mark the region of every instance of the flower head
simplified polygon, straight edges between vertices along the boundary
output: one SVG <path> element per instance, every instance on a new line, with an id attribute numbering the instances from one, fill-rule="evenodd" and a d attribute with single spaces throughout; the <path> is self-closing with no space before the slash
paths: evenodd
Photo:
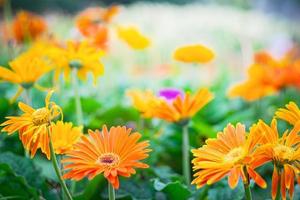
<path id="1" fill-rule="evenodd" d="M 43 75 L 51 70 L 51 66 L 43 59 L 30 52 L 25 52 L 19 56 L 9 63 L 11 70 L 0 66 L 0 79 L 13 83 L 18 84 L 24 87 L 29 86 L 33 86 L 36 81 Z"/>
<path id="2" fill-rule="evenodd" d="M 97 46 L 103 48 L 105 48 L 108 40 L 108 27 L 107 25 L 112 21 L 113 17 L 117 14 L 119 10 L 119 6 L 112 6 L 106 9 L 99 7 L 94 7 L 88 8 L 83 11 L 77 16 L 76 23 L 77 27 L 82 35 L 84 36 L 90 41 Z"/>
<path id="3" fill-rule="evenodd" d="M 300 64 L 300 61 L 295 59 L 292 53 L 288 52 L 283 58 L 279 59 L 275 59 L 270 55 L 265 52 L 262 52 L 255 55 L 255 60 L 253 64 L 249 67 L 248 72 L 248 79 L 241 83 L 234 86 L 229 92 L 229 97 L 241 97 L 248 101 L 251 101 L 259 99 L 265 96 L 271 95 L 279 91 L 284 87 L 289 86 L 300 87 L 300 78 L 299 80 L 300 72 L 299 68 Z"/>
<path id="4" fill-rule="evenodd" d="M 138 29 L 134 27 L 120 27 L 122 26 L 118 27 L 117 31 L 119 38 L 131 47 L 132 49 L 141 50 L 146 48 L 149 47 L 150 43 L 150 39 L 145 36 L 141 33 L 140 33 Z"/>
<path id="5" fill-rule="evenodd" d="M 65 76 L 68 77 L 72 69 L 76 68 L 78 77 L 82 80 L 86 80 L 87 75 L 90 71 L 93 74 L 95 82 L 98 77 L 104 73 L 104 69 L 103 65 L 100 60 L 103 55 L 103 51 L 97 49 L 86 42 L 68 41 L 65 46 L 57 46 L 53 47 L 50 57 L 57 67 L 55 73 L 56 79 L 61 72 L 64 72 Z"/>
<path id="6" fill-rule="evenodd" d="M 253 179 L 261 188 L 266 188 L 266 183 L 258 173 L 253 169 L 256 169 L 249 164 L 255 158 L 251 155 L 260 139 L 259 135 L 256 134 L 256 128 L 255 124 L 250 130 L 250 133 L 246 135 L 245 126 L 239 123 L 235 127 L 229 123 L 223 131 L 218 134 L 216 139 L 210 139 L 206 140 L 206 145 L 198 149 L 192 150 L 195 158 L 192 160 L 194 171 L 198 171 L 194 175 L 195 177 L 192 184 L 196 184 L 198 188 L 206 184 L 212 184 L 227 176 L 228 176 L 228 183 L 231 188 L 235 188 L 237 185 L 240 178 L 242 179 L 244 183 L 249 183 L 249 178 Z"/>
<path id="7" fill-rule="evenodd" d="M 40 17 L 32 13 L 24 11 L 22 11 L 18 13 L 13 21 L 12 26 L 12 30 L 15 40 L 20 43 L 25 41 L 28 40 L 32 40 L 37 38 L 46 31 L 47 27 L 46 22 Z"/>
<path id="8" fill-rule="evenodd" d="M 85 177 L 92 179 L 97 175 L 103 173 L 104 177 L 117 189 L 119 188 L 119 180 L 118 176 L 130 177 L 131 175 L 136 173 L 135 168 L 147 168 L 149 166 L 139 161 L 148 157 L 148 154 L 151 150 L 147 148 L 149 145 L 148 141 L 138 142 L 141 137 L 141 133 L 130 133 L 132 130 L 125 127 L 113 127 L 108 131 L 105 125 L 103 128 L 101 132 L 97 130 L 95 132 L 90 130 L 88 136 L 83 136 L 81 141 L 73 146 L 75 148 L 67 153 L 67 158 L 62 161 L 63 163 L 67 163 L 63 169 L 68 171 L 64 174 L 64 178 L 69 179 L 79 180 Z"/>
<path id="9" fill-rule="evenodd" d="M 191 45 L 180 47 L 176 49 L 173 55 L 174 59 L 181 62 L 190 63 L 206 63 L 212 60 L 215 56 L 213 51 L 207 47 L 204 46 L 199 44 L 195 44 L 197 45 Z"/>
<path id="10" fill-rule="evenodd" d="M 109 23 L 118 12 L 119 11 L 119 7 L 115 5 L 106 9 L 104 8 L 98 7 L 94 7 L 88 8 L 83 11 L 77 16 L 76 23 L 77 27 L 79 30 L 83 35 L 88 37 L 95 33 L 97 33 L 99 27 L 107 23 Z"/>
<path id="11" fill-rule="evenodd" d="M 296 125 L 300 120 L 300 110 L 297 105 L 297 104 L 293 102 L 288 102 L 290 103 L 286 105 L 286 110 L 285 108 L 281 108 L 276 112 L 276 116 L 281 119 L 286 121 L 293 125 Z"/>
<path id="12" fill-rule="evenodd" d="M 176 98 L 172 100 L 171 101 L 164 98 L 161 99 L 160 103 L 156 105 L 153 109 L 154 109 L 154 117 L 160 118 L 170 122 L 182 122 L 188 120 L 193 116 L 202 108 L 209 102 L 213 99 L 213 95 L 212 94 L 209 90 L 205 88 L 206 89 L 200 89 L 195 95 L 191 96 L 188 92 L 183 95 L 176 95 Z"/>
<path id="13" fill-rule="evenodd" d="M 289 190 L 290 197 L 293 199 L 294 189 L 294 184 L 295 176 L 299 180 L 299 174 L 300 166 L 299 162 L 300 156 L 300 137 L 298 134 L 300 130 L 300 124 L 297 124 L 290 132 L 286 131 L 280 139 L 277 127 L 277 121 L 273 118 L 271 126 L 267 125 L 264 121 L 260 121 L 258 125 L 260 131 L 260 135 L 263 135 L 262 141 L 262 145 L 256 150 L 255 155 L 256 160 L 251 163 L 255 166 L 258 166 L 262 164 L 267 162 L 272 161 L 274 165 L 272 180 L 272 198 L 275 199 L 277 192 L 278 183 L 281 185 L 281 191 L 282 199 L 286 199 L 286 190 Z"/>
<path id="14" fill-rule="evenodd" d="M 49 134 L 47 129 L 50 125 L 52 120 L 62 114 L 61 108 L 53 102 L 50 102 L 51 94 L 52 96 L 53 90 L 47 94 L 45 101 L 45 107 L 37 108 L 39 109 L 34 109 L 28 105 L 27 105 L 19 101 L 19 107 L 24 113 L 20 116 L 12 116 L 6 117 L 7 121 L 3 122 L 0 126 L 5 126 L 2 129 L 3 132 L 7 132 L 9 136 L 10 135 L 17 131 L 19 132 L 19 136 L 23 144 L 24 148 L 30 152 L 33 158 L 36 152 L 39 147 L 43 153 L 46 154 L 47 158 L 50 159 L 49 138 Z"/>
<path id="15" fill-rule="evenodd" d="M 78 127 L 74 127 L 69 121 L 69 123 L 60 121 L 55 122 L 57 123 L 52 123 L 50 129 L 51 135 L 51 139 L 53 144 L 54 150 L 56 154 L 64 154 L 68 151 L 72 150 L 74 145 L 79 141 L 83 134 L 82 131 L 82 126 Z"/>
<path id="16" fill-rule="evenodd" d="M 10 69 L 0 66 L 0 80 L 1 80 L 13 83 L 19 85 L 19 89 L 16 94 L 11 100 L 13 101 L 22 93 L 24 89 L 28 89 L 34 86 L 37 86 L 36 83 L 42 76 L 49 72 L 52 68 L 49 62 L 37 54 L 30 50 L 26 51 L 10 62 L 9 63 Z"/>

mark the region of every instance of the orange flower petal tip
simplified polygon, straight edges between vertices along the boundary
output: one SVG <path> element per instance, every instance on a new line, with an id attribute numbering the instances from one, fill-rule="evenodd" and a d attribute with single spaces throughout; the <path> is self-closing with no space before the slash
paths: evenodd
<path id="1" fill-rule="evenodd" d="M 195 44 L 197 45 L 193 45 L 183 46 L 178 48 L 174 51 L 173 58 L 178 61 L 188 63 L 207 63 L 213 60 L 215 56 L 214 52 L 209 48 L 200 44 Z"/>

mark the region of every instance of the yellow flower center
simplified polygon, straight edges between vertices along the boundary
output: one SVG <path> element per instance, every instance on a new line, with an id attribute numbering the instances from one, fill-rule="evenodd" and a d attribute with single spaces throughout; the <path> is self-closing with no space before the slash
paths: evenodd
<path id="1" fill-rule="evenodd" d="M 118 165 L 120 161 L 120 160 L 119 156 L 113 153 L 106 153 L 104 154 L 103 154 L 98 158 L 97 163 L 99 163 L 101 165 L 108 167 L 114 167 Z"/>
<path id="2" fill-rule="evenodd" d="M 230 162 L 235 164 L 239 162 L 243 159 L 244 155 L 243 157 L 243 149 L 242 147 L 239 147 L 235 148 L 230 151 L 229 152 L 224 158 L 224 162 Z"/>
<path id="3" fill-rule="evenodd" d="M 39 108 L 41 109 L 37 109 L 32 115 L 33 124 L 37 126 L 38 126 L 49 123 L 50 121 L 50 113 L 48 109 L 46 108 Z"/>
<path id="4" fill-rule="evenodd" d="M 274 156 L 278 161 L 283 162 L 287 161 L 291 161 L 293 156 L 294 152 L 293 148 L 283 145 L 279 144 L 280 145 L 276 145 L 273 149 L 274 153 Z"/>

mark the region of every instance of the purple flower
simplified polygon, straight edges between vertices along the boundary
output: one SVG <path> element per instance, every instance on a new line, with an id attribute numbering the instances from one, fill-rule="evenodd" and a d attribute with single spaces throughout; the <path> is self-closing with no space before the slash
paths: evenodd
<path id="1" fill-rule="evenodd" d="M 176 99 L 177 96 L 179 96 L 183 98 L 184 94 L 181 90 L 169 88 L 170 89 L 163 89 L 159 91 L 159 97 L 163 97 L 164 98 L 169 102 L 170 102 Z"/>

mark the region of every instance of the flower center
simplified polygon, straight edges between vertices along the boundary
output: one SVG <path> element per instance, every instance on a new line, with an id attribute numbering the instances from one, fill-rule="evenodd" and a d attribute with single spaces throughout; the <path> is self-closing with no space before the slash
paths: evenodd
<path id="1" fill-rule="evenodd" d="M 72 68 L 80 69 L 82 66 L 82 62 L 79 60 L 72 60 L 69 62 L 69 66 Z"/>
<path id="2" fill-rule="evenodd" d="M 277 160 L 281 162 L 287 161 L 291 161 L 291 160 L 293 156 L 294 151 L 293 148 L 283 145 L 279 145 L 275 146 L 273 150 L 274 150 L 274 155 Z"/>
<path id="3" fill-rule="evenodd" d="M 120 161 L 119 156 L 113 153 L 105 153 L 103 154 L 98 158 L 97 163 L 99 163 L 101 165 L 109 167 L 113 167 L 119 164 Z"/>
<path id="4" fill-rule="evenodd" d="M 48 109 L 44 108 L 39 108 L 41 109 L 37 109 L 32 115 L 33 124 L 37 126 L 49 123 L 50 119 L 50 113 Z"/>
<path id="5" fill-rule="evenodd" d="M 243 159 L 243 149 L 242 147 L 238 147 L 233 149 L 224 157 L 224 161 L 227 162 L 237 163 Z"/>

